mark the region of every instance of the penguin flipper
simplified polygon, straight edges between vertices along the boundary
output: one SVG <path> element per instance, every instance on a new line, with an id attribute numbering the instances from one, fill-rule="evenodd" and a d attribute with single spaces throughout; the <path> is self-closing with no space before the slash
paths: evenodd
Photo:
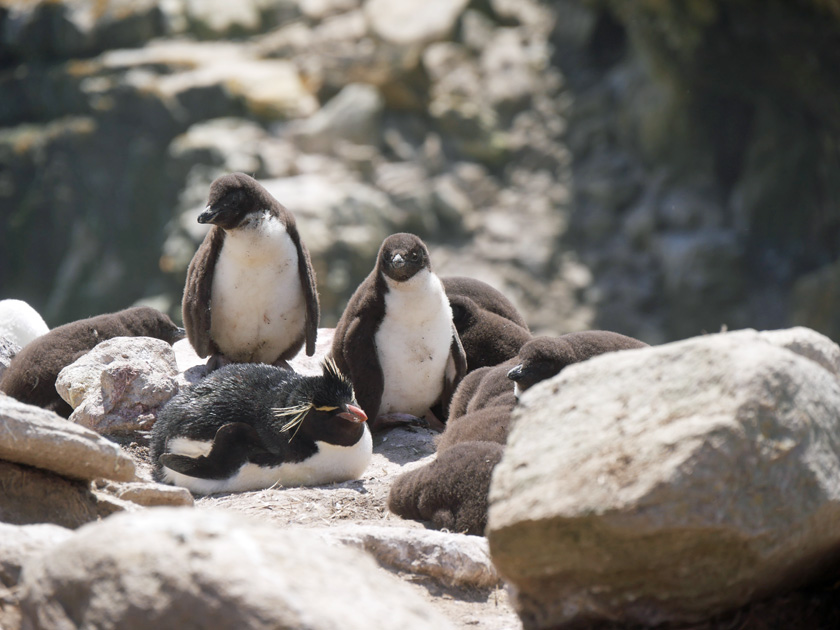
<path id="1" fill-rule="evenodd" d="M 215 266 L 224 241 L 224 230 L 215 225 L 207 235 L 191 260 L 188 270 L 182 302 L 182 317 L 189 341 L 199 356 L 204 358 L 218 351 L 210 337 L 211 315 L 211 295 Z"/>
<path id="2" fill-rule="evenodd" d="M 304 296 L 306 312 L 305 317 L 305 351 L 307 356 L 314 356 L 320 317 L 320 311 L 316 277 L 307 248 L 301 239 L 290 213 L 289 224 L 287 230 L 297 250 L 299 275 Z"/>
<path id="3" fill-rule="evenodd" d="M 456 388 L 467 372 L 467 365 L 466 354 L 454 323 L 452 329 L 452 337 L 449 356 L 447 360 L 440 403 L 442 410 L 442 414 L 445 419 L 448 415 L 449 407 Z"/>
<path id="4" fill-rule="evenodd" d="M 256 430 L 250 424 L 238 422 L 223 425 L 217 430 L 210 453 L 196 457 L 172 453 L 164 453 L 159 457 L 160 464 L 173 471 L 190 477 L 206 479 L 223 479 L 229 477 L 242 467 L 252 456 L 266 451 L 261 442 Z"/>

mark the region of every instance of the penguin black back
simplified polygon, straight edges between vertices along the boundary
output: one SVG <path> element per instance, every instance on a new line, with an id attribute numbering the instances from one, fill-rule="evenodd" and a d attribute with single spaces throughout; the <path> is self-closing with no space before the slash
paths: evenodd
<path id="1" fill-rule="evenodd" d="M 361 473 L 370 456 L 370 435 L 365 423 L 366 415 L 357 407 L 351 383 L 328 361 L 321 376 L 307 376 L 264 364 L 234 364 L 220 368 L 198 383 L 175 396 L 161 411 L 152 431 L 150 454 L 156 479 L 182 485 L 202 494 L 267 487 L 278 481 L 291 485 L 307 485 L 343 479 L 342 475 Z M 338 454 L 340 459 L 349 453 L 351 462 L 321 462 L 325 456 Z M 345 463 L 353 470 L 340 468 Z M 308 467 L 293 465 L 306 463 Z"/>
<path id="2" fill-rule="evenodd" d="M 68 418 L 73 409 L 56 392 L 55 383 L 60 371 L 96 346 L 100 342 L 119 336 L 146 336 L 161 339 L 171 344 L 185 336 L 183 330 L 177 327 L 168 316 L 154 308 L 146 307 L 135 307 L 121 311 L 80 320 L 60 326 L 35 339 L 13 358 L 0 383 L 0 390 L 20 401 L 46 408 Z"/>

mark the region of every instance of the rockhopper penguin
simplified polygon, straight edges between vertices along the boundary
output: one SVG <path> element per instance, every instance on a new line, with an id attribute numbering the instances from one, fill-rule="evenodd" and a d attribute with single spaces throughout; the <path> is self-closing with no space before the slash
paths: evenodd
<path id="1" fill-rule="evenodd" d="M 372 452 L 372 441 L 365 414 L 357 405 L 351 383 L 328 358 L 320 376 L 304 376 L 290 370 L 263 364 L 235 364 L 222 367 L 169 401 L 161 411 L 152 430 L 150 453 L 156 480 L 185 487 L 198 494 L 244 491 L 267 488 L 277 484 L 287 486 L 316 485 L 358 478 L 368 465 Z"/>
<path id="2" fill-rule="evenodd" d="M 56 380 L 60 371 L 94 348 L 100 342 L 119 336 L 147 336 L 163 340 L 171 344 L 184 338 L 184 332 L 165 314 L 151 307 L 134 307 L 114 313 L 100 315 L 62 325 L 32 340 L 12 359 L 0 382 L 0 390 L 22 402 L 36 405 L 55 412 L 64 417 L 69 417 L 74 409 L 58 395 L 55 386 Z"/>
<path id="3" fill-rule="evenodd" d="M 314 272 L 308 252 L 298 233 L 294 216 L 254 179 L 242 173 L 233 173 L 218 178 L 211 184 L 207 207 L 198 217 L 198 222 L 214 224 L 189 264 L 182 304 L 183 321 L 191 344 L 200 357 L 211 356 L 207 369 L 212 370 L 227 362 L 260 362 L 284 366 L 305 344 L 307 356 L 314 353 L 320 313 Z"/>
<path id="4" fill-rule="evenodd" d="M 337 325 L 332 347 L 332 356 L 341 370 L 351 379 L 361 406 L 371 419 L 373 430 L 412 418 L 424 417 L 434 420 L 431 408 L 440 405 L 439 418 L 444 419 L 453 392 L 466 371 L 466 357 L 452 319 L 452 312 L 440 279 L 432 272 L 429 251 L 421 239 L 412 234 L 398 233 L 385 239 L 379 251 L 375 267 L 354 293 Z"/>

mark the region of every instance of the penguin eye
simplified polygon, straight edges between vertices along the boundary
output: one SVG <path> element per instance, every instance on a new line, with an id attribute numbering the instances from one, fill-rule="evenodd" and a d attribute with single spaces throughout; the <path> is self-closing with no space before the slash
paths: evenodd
<path id="1" fill-rule="evenodd" d="M 335 406 L 320 406 L 315 408 L 316 411 L 327 412 L 335 411 L 339 407 Z"/>
<path id="2" fill-rule="evenodd" d="M 415 250 L 410 253 L 409 258 L 413 261 L 417 261 L 419 258 L 419 252 Z"/>

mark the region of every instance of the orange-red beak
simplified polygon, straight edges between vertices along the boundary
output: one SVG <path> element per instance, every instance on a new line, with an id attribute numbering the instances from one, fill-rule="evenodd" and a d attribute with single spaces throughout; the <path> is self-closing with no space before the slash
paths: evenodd
<path id="1" fill-rule="evenodd" d="M 338 416 L 349 421 L 360 423 L 367 421 L 367 416 L 361 408 L 355 405 L 347 404 L 345 406 L 346 411 L 338 414 Z"/>

